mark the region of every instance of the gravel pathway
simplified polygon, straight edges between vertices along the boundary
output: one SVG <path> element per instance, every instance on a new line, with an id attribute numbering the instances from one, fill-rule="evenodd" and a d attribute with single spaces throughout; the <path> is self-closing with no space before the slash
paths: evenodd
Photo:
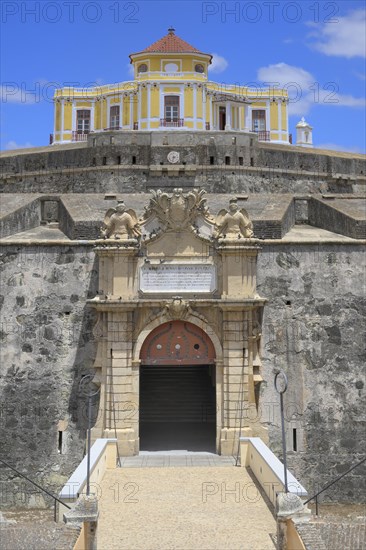
<path id="1" fill-rule="evenodd" d="M 275 548 L 271 538 L 276 532 L 276 523 L 257 487 L 245 468 L 229 466 L 223 467 L 155 467 L 123 468 L 107 471 L 102 483 L 99 504 L 100 514 L 99 518 L 97 546 L 97 550 L 172 550 L 209 550 L 213 549 L 248 550 L 271 550 Z"/>

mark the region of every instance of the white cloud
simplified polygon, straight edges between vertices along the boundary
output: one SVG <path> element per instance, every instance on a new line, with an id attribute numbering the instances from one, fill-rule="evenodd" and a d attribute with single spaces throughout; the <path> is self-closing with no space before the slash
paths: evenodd
<path id="1" fill-rule="evenodd" d="M 14 82 L 4 83 L 0 88 L 0 99 L 1 103 L 14 103 L 33 104 L 37 102 L 37 94 L 33 92 L 27 90 L 23 84 L 19 85 Z M 39 102 L 39 96 L 38 99 Z"/>
<path id="2" fill-rule="evenodd" d="M 342 152 L 361 153 L 362 155 L 363 151 L 358 147 L 350 147 L 332 143 L 323 143 L 325 144 L 321 144 L 314 146 L 314 147 L 318 149 L 329 150 L 341 151 Z"/>
<path id="3" fill-rule="evenodd" d="M 11 150 L 27 148 L 31 148 L 35 147 L 34 145 L 29 142 L 27 142 L 24 144 L 18 144 L 16 141 L 12 140 L 8 142 L 7 142 L 5 146 L 5 150 Z"/>
<path id="4" fill-rule="evenodd" d="M 336 100 L 339 100 L 335 103 L 339 106 L 353 107 L 358 108 L 358 107 L 362 108 L 366 106 L 366 99 L 364 98 L 356 98 L 352 96 L 348 95 L 337 94 Z"/>
<path id="5" fill-rule="evenodd" d="M 127 70 L 129 76 L 134 77 L 134 66 L 132 64 L 128 63 L 126 66 Z"/>
<path id="6" fill-rule="evenodd" d="M 280 63 L 259 68 L 257 75 L 258 80 L 265 85 L 275 87 L 285 87 L 289 93 L 289 114 L 301 116 L 306 115 L 314 105 L 335 106 L 342 107 L 361 108 L 366 106 L 366 100 L 363 98 L 357 98 L 350 95 L 339 94 L 337 83 L 327 83 L 322 86 L 316 78 L 311 73 L 300 67 L 292 66 L 282 62 Z"/>
<path id="7" fill-rule="evenodd" d="M 363 81 L 366 81 L 366 74 L 364 73 L 356 72 L 354 73 L 357 78 Z"/>
<path id="8" fill-rule="evenodd" d="M 302 89 L 311 84 L 314 80 L 313 76 L 307 71 L 299 67 L 289 65 L 283 62 L 259 68 L 256 76 L 260 81 L 267 82 L 278 82 L 281 87 L 287 85 L 291 82 L 296 82 Z"/>
<path id="9" fill-rule="evenodd" d="M 211 54 L 213 55 L 212 63 L 209 67 L 209 71 L 211 72 L 218 73 L 225 71 L 228 66 L 228 62 L 227 61 L 224 57 L 219 55 L 215 53 Z"/>
<path id="10" fill-rule="evenodd" d="M 335 18 L 334 22 L 327 22 L 323 24 L 319 31 L 312 22 L 308 24 L 315 29 L 309 36 L 316 40 L 309 45 L 317 50 L 329 56 L 337 56 L 349 58 L 356 57 L 366 57 L 366 35 L 365 31 L 366 17 L 366 9 L 357 9 L 343 17 Z"/>
<path id="11" fill-rule="evenodd" d="M 308 114 L 311 104 L 312 97 L 310 88 L 315 81 L 311 73 L 302 68 L 289 65 L 282 62 L 280 63 L 259 68 L 257 75 L 258 80 L 265 85 L 277 88 L 284 87 L 288 89 L 290 99 L 289 106 L 289 114 L 302 116 Z"/>

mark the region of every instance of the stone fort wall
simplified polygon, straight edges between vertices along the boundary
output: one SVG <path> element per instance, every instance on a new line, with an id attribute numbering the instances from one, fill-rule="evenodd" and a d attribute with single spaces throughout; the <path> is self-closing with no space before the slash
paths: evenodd
<path id="1" fill-rule="evenodd" d="M 260 420 L 268 427 L 271 447 L 281 456 L 281 442 L 278 397 L 273 388 L 273 367 L 284 367 L 288 373 L 289 388 L 285 396 L 289 466 L 311 493 L 324 485 L 362 457 L 365 445 L 363 413 L 364 377 L 362 369 L 365 362 L 362 331 L 365 315 L 363 288 L 359 283 L 364 269 L 364 257 L 359 244 L 310 244 L 294 246 L 290 243 L 264 243 L 258 258 L 258 292 L 269 300 L 265 308 L 263 331 L 263 376 L 258 411 L 248 410 L 248 416 Z M 92 244 L 19 245 L 10 243 L 0 248 L 2 327 L 1 387 L 2 419 L 1 428 L 2 456 L 12 464 L 56 492 L 82 458 L 85 446 L 86 420 L 86 402 L 82 377 L 90 372 L 96 351 L 96 342 L 93 334 L 94 314 L 84 302 L 96 294 L 98 274 Z M 331 490 L 325 498 L 351 502 L 364 500 L 361 478 L 364 472 L 360 467 Z M 3 506 L 22 505 L 24 499 L 34 504 L 36 498 L 31 487 L 13 479 L 2 477 Z M 297 451 L 293 450 L 293 429 L 297 434 Z"/>
<path id="2" fill-rule="evenodd" d="M 288 463 L 311 494 L 362 458 L 365 449 L 363 347 L 365 309 L 363 275 L 365 257 L 362 250 L 366 227 L 361 202 L 365 187 L 365 159 L 362 155 L 340 154 L 258 143 L 255 135 L 240 136 L 234 133 L 105 132 L 89 136 L 89 142 L 0 154 L 0 188 L 2 192 L 0 228 L 3 239 L 0 251 L 1 289 L 1 370 L 0 385 L 2 458 L 56 492 L 82 458 L 85 448 L 86 420 L 86 397 L 82 377 L 90 372 L 97 349 L 93 331 L 95 315 L 85 302 L 96 295 L 99 274 L 92 245 L 107 207 L 119 193 L 129 193 L 125 203 L 142 211 L 149 188 L 204 187 L 218 209 L 226 206 L 230 194 L 236 194 L 253 217 L 255 235 L 263 240 L 258 259 L 258 293 L 267 298 L 263 329 L 263 376 L 258 411 L 247 412 L 267 425 L 272 449 L 281 456 L 281 444 L 278 399 L 273 387 L 273 367 L 285 367 L 289 376 L 287 423 Z M 32 487 L 0 471 L 3 506 L 36 504 Z M 324 496 L 341 501 L 361 501 L 364 497 L 360 481 L 365 469 L 360 467 Z M 328 240 L 321 237 L 305 243 L 300 240 L 280 241 L 297 224 L 306 224 L 359 240 L 346 242 L 346 238 Z M 29 238 L 17 241 L 15 233 L 37 229 L 51 221 L 57 222 L 65 242 Z M 169 164 L 166 156 L 173 149 L 180 154 L 179 164 Z"/>
<path id="3" fill-rule="evenodd" d="M 89 193 L 114 192 L 142 192 L 155 187 L 204 187 L 208 192 L 293 193 L 341 193 L 364 192 L 366 179 L 366 162 L 363 155 L 340 154 L 258 142 L 255 134 L 240 135 L 228 132 L 198 132 L 193 134 L 188 132 L 103 132 L 99 134 L 90 134 L 88 142 L 30 150 L 17 154 L 4 152 L 0 156 L 0 191 L 16 193 L 63 193 L 82 192 L 87 189 Z M 168 163 L 167 156 L 172 149 L 181 155 L 177 164 Z"/>

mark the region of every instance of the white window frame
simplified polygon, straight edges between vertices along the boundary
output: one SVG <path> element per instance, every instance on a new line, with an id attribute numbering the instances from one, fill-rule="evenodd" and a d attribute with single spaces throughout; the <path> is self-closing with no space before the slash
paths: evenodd
<path id="1" fill-rule="evenodd" d="M 79 134 L 85 134 L 90 133 L 91 129 L 91 109 L 77 109 L 76 116 L 76 132 Z M 82 112 L 84 113 L 88 112 L 89 114 L 89 118 L 85 117 L 80 117 L 80 119 L 78 114 Z M 79 126 L 79 121 L 81 122 L 80 127 Z M 88 120 L 88 124 L 84 123 Z"/>
<path id="2" fill-rule="evenodd" d="M 112 128 L 118 128 L 121 126 L 120 122 L 120 118 L 121 114 L 120 105 L 117 105 L 115 104 L 110 106 L 110 118 L 109 127 Z M 118 114 L 112 115 L 112 111 L 113 109 L 118 110 L 117 113 Z"/>
<path id="3" fill-rule="evenodd" d="M 175 122 L 179 120 L 181 118 L 180 113 L 180 95 L 176 94 L 165 94 L 164 97 L 164 120 L 168 122 Z M 166 100 L 168 97 L 171 98 L 177 98 L 178 102 L 177 105 L 166 105 Z M 169 117 L 172 120 L 168 120 L 167 112 L 167 108 L 168 108 L 170 107 L 172 111 L 171 112 L 176 109 L 176 116 L 171 114 Z"/>

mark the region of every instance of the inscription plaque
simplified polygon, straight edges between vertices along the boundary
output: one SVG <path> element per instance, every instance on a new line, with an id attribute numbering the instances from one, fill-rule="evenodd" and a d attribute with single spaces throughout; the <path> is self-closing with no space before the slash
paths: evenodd
<path id="1" fill-rule="evenodd" d="M 153 292 L 168 293 L 182 293 L 186 292 L 197 293 L 206 293 L 213 292 L 216 288 L 216 273 L 214 265 L 194 264 L 176 264 L 172 265 L 142 265 L 140 272 L 140 290 L 149 293 Z"/>

